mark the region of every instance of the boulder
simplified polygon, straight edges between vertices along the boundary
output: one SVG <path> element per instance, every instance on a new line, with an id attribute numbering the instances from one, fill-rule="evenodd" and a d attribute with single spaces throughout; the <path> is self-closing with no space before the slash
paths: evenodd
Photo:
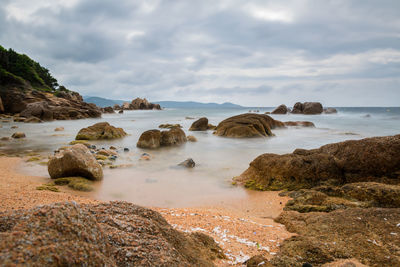
<path id="1" fill-rule="evenodd" d="M 292 113 L 295 114 L 302 114 L 311 115 L 320 114 L 323 112 L 323 108 L 321 103 L 317 102 L 308 102 L 302 103 L 298 102 L 293 106 Z"/>
<path id="2" fill-rule="evenodd" d="M 313 123 L 309 121 L 286 121 L 288 122 L 284 122 L 285 127 L 286 126 L 290 126 L 305 127 L 315 127 L 314 123 Z"/>
<path id="3" fill-rule="evenodd" d="M 48 171 L 51 178 L 53 179 L 65 177 L 80 176 L 86 178 L 90 180 L 103 180 L 103 171 L 101 165 L 97 162 L 95 158 L 90 151 L 85 145 L 81 144 L 76 144 L 60 151 L 53 156 L 49 158 L 48 165 Z"/>
<path id="4" fill-rule="evenodd" d="M 159 104 L 155 104 L 148 102 L 148 100 L 146 98 L 142 99 L 141 98 L 137 98 L 133 100 L 132 101 L 129 105 L 129 109 L 134 110 L 151 110 L 153 109 L 160 110 L 161 108 Z"/>
<path id="5" fill-rule="evenodd" d="M 105 113 L 115 113 L 113 107 L 110 106 L 102 108 L 102 112 Z"/>
<path id="6" fill-rule="evenodd" d="M 202 233 L 185 233 L 175 230 L 158 212 L 126 202 L 111 202 L 95 204 L 78 204 L 72 201 L 38 206 L 31 209 L 9 211 L 0 213 L 1 236 L 0 249 L 0 266 L 7 266 L 108 266 L 112 267 L 119 266 L 214 266 L 213 260 L 224 257 L 222 250 L 212 238 Z"/>
<path id="7" fill-rule="evenodd" d="M 47 102 L 43 101 L 41 102 L 36 102 L 28 104 L 27 105 L 25 109 L 20 113 L 20 116 L 28 118 L 30 117 L 34 117 L 39 118 L 39 119 L 48 121 L 53 120 L 53 112 L 51 111 L 49 106 Z"/>
<path id="8" fill-rule="evenodd" d="M 284 114 L 288 113 L 288 109 L 286 105 L 282 104 L 283 105 L 278 106 L 276 109 L 271 112 L 271 114 Z"/>
<path id="9" fill-rule="evenodd" d="M 44 122 L 40 119 L 36 117 L 32 116 L 32 117 L 27 118 L 22 122 L 27 123 L 40 123 Z"/>
<path id="10" fill-rule="evenodd" d="M 153 130 L 149 130 L 142 133 L 137 143 L 137 147 L 142 148 L 151 148 L 149 149 L 159 148 L 161 144 L 161 131 L 155 129 Z"/>
<path id="11" fill-rule="evenodd" d="M 251 188 L 266 190 L 271 190 L 310 188 L 327 182 L 335 184 L 339 184 L 361 182 L 388 180 L 394 183 L 400 183 L 400 135 L 395 136 L 378 137 L 347 141 L 338 143 L 329 144 L 316 149 L 309 150 L 301 149 L 296 149 L 293 153 L 281 155 L 267 153 L 258 157 L 250 163 L 250 167 L 240 176 L 235 179 Z"/>
<path id="12" fill-rule="evenodd" d="M 116 103 L 113 107 L 114 110 L 121 110 L 121 106 L 120 106 L 117 104 Z"/>
<path id="13" fill-rule="evenodd" d="M 336 114 L 337 112 L 338 111 L 334 108 L 326 108 L 322 111 L 326 114 Z"/>
<path id="14" fill-rule="evenodd" d="M 273 136 L 271 129 L 281 127 L 285 127 L 283 123 L 279 121 L 275 120 L 269 116 L 264 114 L 254 114 L 248 113 L 231 117 L 219 123 L 214 133 L 219 136 L 222 136 L 235 138 L 256 137 Z"/>
<path id="15" fill-rule="evenodd" d="M 24 138 L 26 137 L 25 133 L 21 132 L 16 132 L 14 133 L 13 133 L 11 137 L 15 139 L 19 139 Z"/>
<path id="16" fill-rule="evenodd" d="M 168 129 L 175 128 L 175 127 L 179 128 L 183 128 L 182 127 L 180 124 L 162 124 L 158 126 L 159 128 Z"/>
<path id="17" fill-rule="evenodd" d="M 190 127 L 189 131 L 206 131 L 208 128 L 208 119 L 205 117 L 203 117 L 199 119 L 192 123 L 191 127 Z"/>
<path id="18" fill-rule="evenodd" d="M 95 140 L 112 139 L 121 138 L 127 135 L 125 131 L 121 128 L 117 128 L 113 126 L 106 122 L 100 122 L 102 123 L 97 123 L 93 125 L 86 128 L 81 129 L 78 133 L 75 139 L 78 140 Z"/>
<path id="19" fill-rule="evenodd" d="M 187 141 L 192 142 L 197 142 L 197 138 L 194 136 L 190 135 L 188 136 L 187 137 Z"/>
<path id="20" fill-rule="evenodd" d="M 192 158 L 188 158 L 190 159 L 187 159 L 184 161 L 178 164 L 178 166 L 180 166 L 188 168 L 193 168 L 195 167 L 195 163 L 193 159 Z"/>
<path id="21" fill-rule="evenodd" d="M 118 113 L 120 114 L 124 114 L 122 113 L 124 112 L 122 108 L 121 111 L 120 109 Z"/>

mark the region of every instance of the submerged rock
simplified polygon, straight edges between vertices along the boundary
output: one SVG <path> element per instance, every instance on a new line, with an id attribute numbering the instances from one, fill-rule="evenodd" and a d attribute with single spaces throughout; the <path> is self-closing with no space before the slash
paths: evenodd
<path id="1" fill-rule="evenodd" d="M 214 134 L 221 136 L 237 138 L 254 137 L 273 136 L 271 129 L 281 127 L 285 127 L 283 123 L 274 119 L 267 115 L 261 114 L 254 114 L 248 113 L 231 117 L 219 123 Z"/>
<path id="2" fill-rule="evenodd" d="M 142 148 L 148 148 L 152 149 L 157 148 L 164 146 L 180 145 L 187 141 L 184 131 L 179 128 L 174 127 L 167 131 L 161 131 L 154 129 L 155 130 L 150 130 L 143 132 L 139 139 L 137 143 L 137 147 Z"/>
<path id="3" fill-rule="evenodd" d="M 125 131 L 121 128 L 117 128 L 113 126 L 106 122 L 100 122 L 102 123 L 97 123 L 93 125 L 86 128 L 81 129 L 78 133 L 75 139 L 78 140 L 95 140 L 110 139 L 114 139 L 121 138 L 127 135 Z"/>
<path id="4" fill-rule="evenodd" d="M 288 121 L 283 123 L 285 124 L 283 125 L 287 126 L 291 126 L 306 127 L 315 127 L 314 123 L 313 123 L 309 121 Z"/>
<path id="5" fill-rule="evenodd" d="M 338 111 L 334 108 L 326 108 L 322 111 L 326 114 L 336 114 L 337 112 Z"/>
<path id="6" fill-rule="evenodd" d="M 64 131 L 64 127 L 58 127 L 53 130 L 55 131 Z"/>
<path id="7" fill-rule="evenodd" d="M 190 126 L 189 131 L 206 131 L 208 128 L 208 119 L 205 117 L 203 117 L 199 119 L 192 123 L 191 128 Z"/>
<path id="8" fill-rule="evenodd" d="M 22 122 L 27 123 L 41 123 L 44 122 L 40 119 L 36 117 L 32 117 L 34 116 L 27 118 Z"/>
<path id="9" fill-rule="evenodd" d="M 19 139 L 24 138 L 26 137 L 25 133 L 21 132 L 16 132 L 14 133 L 13 133 L 11 137 L 15 139 Z"/>
<path id="10" fill-rule="evenodd" d="M 288 109 L 286 105 L 283 104 L 279 106 L 270 113 L 272 114 L 286 114 L 288 113 Z"/>
<path id="11" fill-rule="evenodd" d="M 181 128 L 183 127 L 179 124 L 162 124 L 158 126 L 160 127 L 159 128 L 169 129 L 174 128 Z"/>
<path id="12" fill-rule="evenodd" d="M 187 137 L 187 141 L 192 142 L 197 142 L 197 138 L 194 136 L 190 135 L 188 136 Z"/>
<path id="13" fill-rule="evenodd" d="M 90 180 L 103 180 L 103 171 L 101 166 L 96 160 L 96 159 L 90 151 L 85 145 L 81 144 L 76 144 L 71 147 L 66 148 L 61 150 L 49 159 L 48 164 L 48 170 L 50 177 L 54 179 L 59 178 L 65 177 L 80 176 L 84 177 Z"/>
<path id="14" fill-rule="evenodd" d="M 178 166 L 182 166 L 188 168 L 193 168 L 195 167 L 195 163 L 193 159 L 192 158 L 188 158 L 190 159 L 187 159 L 184 161 L 178 164 Z"/>
<path id="15" fill-rule="evenodd" d="M 317 102 L 304 102 L 306 103 L 297 102 L 293 107 L 291 113 L 296 114 L 303 114 L 310 115 L 321 114 L 323 111 L 323 107 L 321 103 Z"/>
<path id="16" fill-rule="evenodd" d="M 35 266 L 186 266 L 214 266 L 213 260 L 224 257 L 219 246 L 215 243 L 213 239 L 201 233 L 183 233 L 176 230 L 158 213 L 152 210 L 124 202 L 114 202 L 98 204 L 83 204 L 79 205 L 74 202 L 60 203 L 40 206 L 27 210 L 19 210 L 0 213 L 1 236 L 0 247 L 0 265 L 5 266 L 22 265 Z"/>

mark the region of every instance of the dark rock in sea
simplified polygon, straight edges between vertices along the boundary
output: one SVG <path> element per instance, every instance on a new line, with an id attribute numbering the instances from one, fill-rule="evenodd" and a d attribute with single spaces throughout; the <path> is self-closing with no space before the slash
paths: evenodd
<path id="1" fill-rule="evenodd" d="M 187 159 L 184 161 L 178 164 L 180 166 L 182 166 L 188 168 L 193 168 L 195 167 L 195 163 L 193 159 L 192 158 L 188 158 L 190 159 Z"/>
<path id="2" fill-rule="evenodd" d="M 276 109 L 271 112 L 271 114 L 286 114 L 288 113 L 288 109 L 286 105 L 282 104 L 283 105 L 278 106 Z"/>
<path id="3" fill-rule="evenodd" d="M 44 122 L 40 119 L 36 117 L 32 116 L 33 117 L 26 118 L 24 121 L 24 123 L 40 123 Z"/>
<path id="4" fill-rule="evenodd" d="M 400 135 L 394 136 L 368 138 L 360 140 L 354 140 L 330 144 L 323 146 L 318 149 L 307 150 L 303 149 L 296 149 L 293 153 L 281 155 L 267 153 L 258 157 L 250 163 L 250 167 L 236 180 L 245 184 L 249 187 L 265 190 L 271 190 L 311 188 L 329 181 L 336 184 L 373 181 L 377 182 L 383 179 L 392 180 L 399 184 L 400 162 Z"/>
<path id="5" fill-rule="evenodd" d="M 361 116 L 364 118 L 370 118 L 372 116 L 370 114 L 366 114 L 366 115 Z"/>
<path id="6" fill-rule="evenodd" d="M 317 102 L 307 102 L 303 103 L 297 102 L 293 107 L 291 113 L 296 114 L 302 114 L 311 115 L 320 114 L 323 112 L 323 108 L 321 103 Z"/>
<path id="7" fill-rule="evenodd" d="M 121 107 L 121 109 L 126 110 L 161 110 L 161 106 L 159 104 L 155 104 L 148 102 L 149 101 L 145 98 L 143 99 L 139 98 L 133 99 L 131 103 L 127 102 L 123 103 Z"/>
<path id="8" fill-rule="evenodd" d="M 64 127 L 58 127 L 53 130 L 55 131 L 64 131 Z"/>
<path id="9" fill-rule="evenodd" d="M 219 123 L 214 134 L 221 136 L 236 138 L 255 137 L 273 136 L 271 129 L 282 127 L 285 127 L 283 123 L 274 119 L 267 115 L 261 114 L 254 114 L 248 113 L 231 117 Z"/>
<path id="10" fill-rule="evenodd" d="M 285 127 L 286 126 L 290 126 L 305 127 L 315 127 L 314 123 L 313 123 L 309 121 L 286 121 L 288 122 L 284 122 Z"/>
<path id="11" fill-rule="evenodd" d="M 199 119 L 192 123 L 191 128 L 190 126 L 189 131 L 206 131 L 208 128 L 208 119 L 205 117 L 203 117 Z"/>
<path id="12" fill-rule="evenodd" d="M 185 143 L 187 140 L 184 131 L 179 128 L 174 127 L 167 131 L 160 131 L 155 129 L 146 131 L 142 133 L 137 143 L 137 147 L 142 148 L 148 148 L 152 149 L 157 148 L 164 146 L 179 145 Z"/>
<path id="13" fill-rule="evenodd" d="M 101 109 L 103 113 L 115 113 L 113 107 L 109 106 L 107 107 L 105 107 Z"/>
<path id="14" fill-rule="evenodd" d="M 124 152 L 129 152 L 129 148 L 124 148 Z"/>
<path id="15" fill-rule="evenodd" d="M 119 110 L 119 112 L 117 113 L 122 114 L 125 112 L 122 110 L 123 109 Z"/>
<path id="16" fill-rule="evenodd" d="M 25 133 L 21 132 L 16 132 L 14 133 L 13 133 L 11 137 L 15 139 L 19 139 L 24 138 L 26 137 Z"/>
<path id="17" fill-rule="evenodd" d="M 213 261 L 218 258 L 225 258 L 221 249 L 210 236 L 200 233 L 183 233 L 176 230 L 158 213 L 152 210 L 124 202 L 115 202 L 96 204 L 78 204 L 74 202 L 60 203 L 40 206 L 27 210 L 19 210 L 0 213 L 1 236 L 0 247 L 0 265 L 5 266 L 23 265 L 34 266 L 173 266 L 214 266 Z"/>
<path id="18" fill-rule="evenodd" d="M 157 127 L 165 129 L 177 128 L 181 128 L 183 127 L 179 124 L 162 124 Z"/>
<path id="19" fill-rule="evenodd" d="M 78 140 L 93 140 L 114 139 L 121 138 L 127 135 L 125 131 L 121 128 L 117 128 L 113 126 L 106 122 L 100 122 L 102 123 L 97 123 L 93 125 L 86 128 L 81 129 L 78 133 L 75 139 Z"/>
<path id="20" fill-rule="evenodd" d="M 336 114 L 337 112 L 338 111 L 334 108 L 324 108 L 323 112 L 326 114 Z"/>
<path id="21" fill-rule="evenodd" d="M 75 176 L 79 176 L 84 177 L 91 180 L 103 180 L 103 171 L 101 166 L 96 160 L 96 159 L 85 145 L 81 144 L 77 144 L 67 148 L 58 151 L 54 156 L 50 157 L 48 164 L 48 170 L 50 177 L 54 179 L 58 178 Z"/>

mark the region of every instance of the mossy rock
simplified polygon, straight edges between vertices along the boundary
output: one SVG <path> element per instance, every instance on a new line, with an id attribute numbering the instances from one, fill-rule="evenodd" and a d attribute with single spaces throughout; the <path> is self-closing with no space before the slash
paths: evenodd
<path id="1" fill-rule="evenodd" d="M 54 180 L 54 184 L 59 185 L 67 185 L 72 189 L 78 191 L 84 191 L 86 192 L 93 191 L 93 186 L 92 188 L 93 182 L 81 177 L 65 177 L 63 178 L 59 178 Z"/>
<path id="2" fill-rule="evenodd" d="M 95 156 L 96 160 L 100 160 L 104 161 L 108 159 L 108 157 L 104 155 L 96 154 Z"/>
<path id="3" fill-rule="evenodd" d="M 25 161 L 29 162 L 33 162 L 41 160 L 41 158 L 36 156 L 35 157 L 31 157 Z"/>
<path id="4" fill-rule="evenodd" d="M 88 141 L 84 140 L 74 140 L 75 141 L 71 141 L 69 144 L 69 145 L 82 144 L 89 148 L 91 145 Z"/>
<path id="5" fill-rule="evenodd" d="M 60 192 L 60 190 L 52 184 L 51 183 L 49 184 L 44 184 L 40 186 L 36 187 L 36 190 L 41 190 L 39 191 L 45 190 L 55 192 Z"/>

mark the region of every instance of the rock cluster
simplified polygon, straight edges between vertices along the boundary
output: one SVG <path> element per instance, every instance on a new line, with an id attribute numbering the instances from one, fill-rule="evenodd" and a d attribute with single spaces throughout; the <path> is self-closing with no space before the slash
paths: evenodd
<path id="1" fill-rule="evenodd" d="M 139 98 L 135 98 L 130 104 L 129 102 L 125 102 L 120 106 L 116 104 L 114 107 L 115 110 L 161 110 L 161 106 L 158 104 L 154 104 L 149 102 L 146 98 L 143 99 Z"/>
<path id="2" fill-rule="evenodd" d="M 4 108 L 4 112 L 12 114 L 20 113 L 20 116 L 25 118 L 34 117 L 38 119 L 46 121 L 51 120 L 62 120 L 88 118 L 94 118 L 101 117 L 101 111 L 95 104 L 91 104 L 84 102 L 82 97 L 77 92 L 67 92 L 61 91 L 56 95 L 49 93 L 41 92 L 33 89 L 29 90 L 20 90 L 22 89 L 11 87 L 13 88 L 0 88 L 0 96 L 2 100 Z"/>
<path id="3" fill-rule="evenodd" d="M 81 129 L 78 133 L 75 139 L 78 140 L 93 140 L 114 139 L 121 138 L 127 135 L 125 131 L 121 128 L 117 128 L 113 126 L 106 122 L 100 122 L 102 123 L 97 123 L 93 125 L 86 128 Z"/>
<path id="4" fill-rule="evenodd" d="M 215 130 L 214 134 L 221 136 L 236 138 L 255 137 L 273 136 L 271 129 L 281 127 L 285 127 L 283 123 L 274 119 L 267 115 L 261 114 L 254 114 L 248 113 L 231 117 L 219 123 Z"/>
<path id="5" fill-rule="evenodd" d="M 306 102 L 302 103 L 300 102 L 296 102 L 293 107 L 291 111 L 287 106 L 283 104 L 279 106 L 274 110 L 270 113 L 273 114 L 285 114 L 289 113 L 296 114 L 300 114 L 311 115 L 320 114 L 324 112 L 326 114 L 333 114 L 338 112 L 335 108 L 326 108 L 324 109 L 321 103 L 317 102 Z"/>
<path id="6" fill-rule="evenodd" d="M 142 148 L 148 148 L 152 149 L 157 148 L 164 146 L 180 145 L 186 142 L 187 140 L 185 133 L 180 128 L 174 127 L 167 131 L 160 131 L 155 129 L 146 131 L 142 133 L 137 143 L 137 147 Z"/>
<path id="7" fill-rule="evenodd" d="M 67 202 L 35 207 L 29 210 L 20 210 L 0 213 L 1 238 L 0 243 L 0 265 L 5 266 L 23 265 L 34 266 L 184 266 L 214 266 L 213 260 L 224 257 L 221 249 L 210 236 L 200 233 L 187 234 L 174 230 L 160 214 L 152 210 L 124 202 L 79 205 L 74 202 Z"/>

